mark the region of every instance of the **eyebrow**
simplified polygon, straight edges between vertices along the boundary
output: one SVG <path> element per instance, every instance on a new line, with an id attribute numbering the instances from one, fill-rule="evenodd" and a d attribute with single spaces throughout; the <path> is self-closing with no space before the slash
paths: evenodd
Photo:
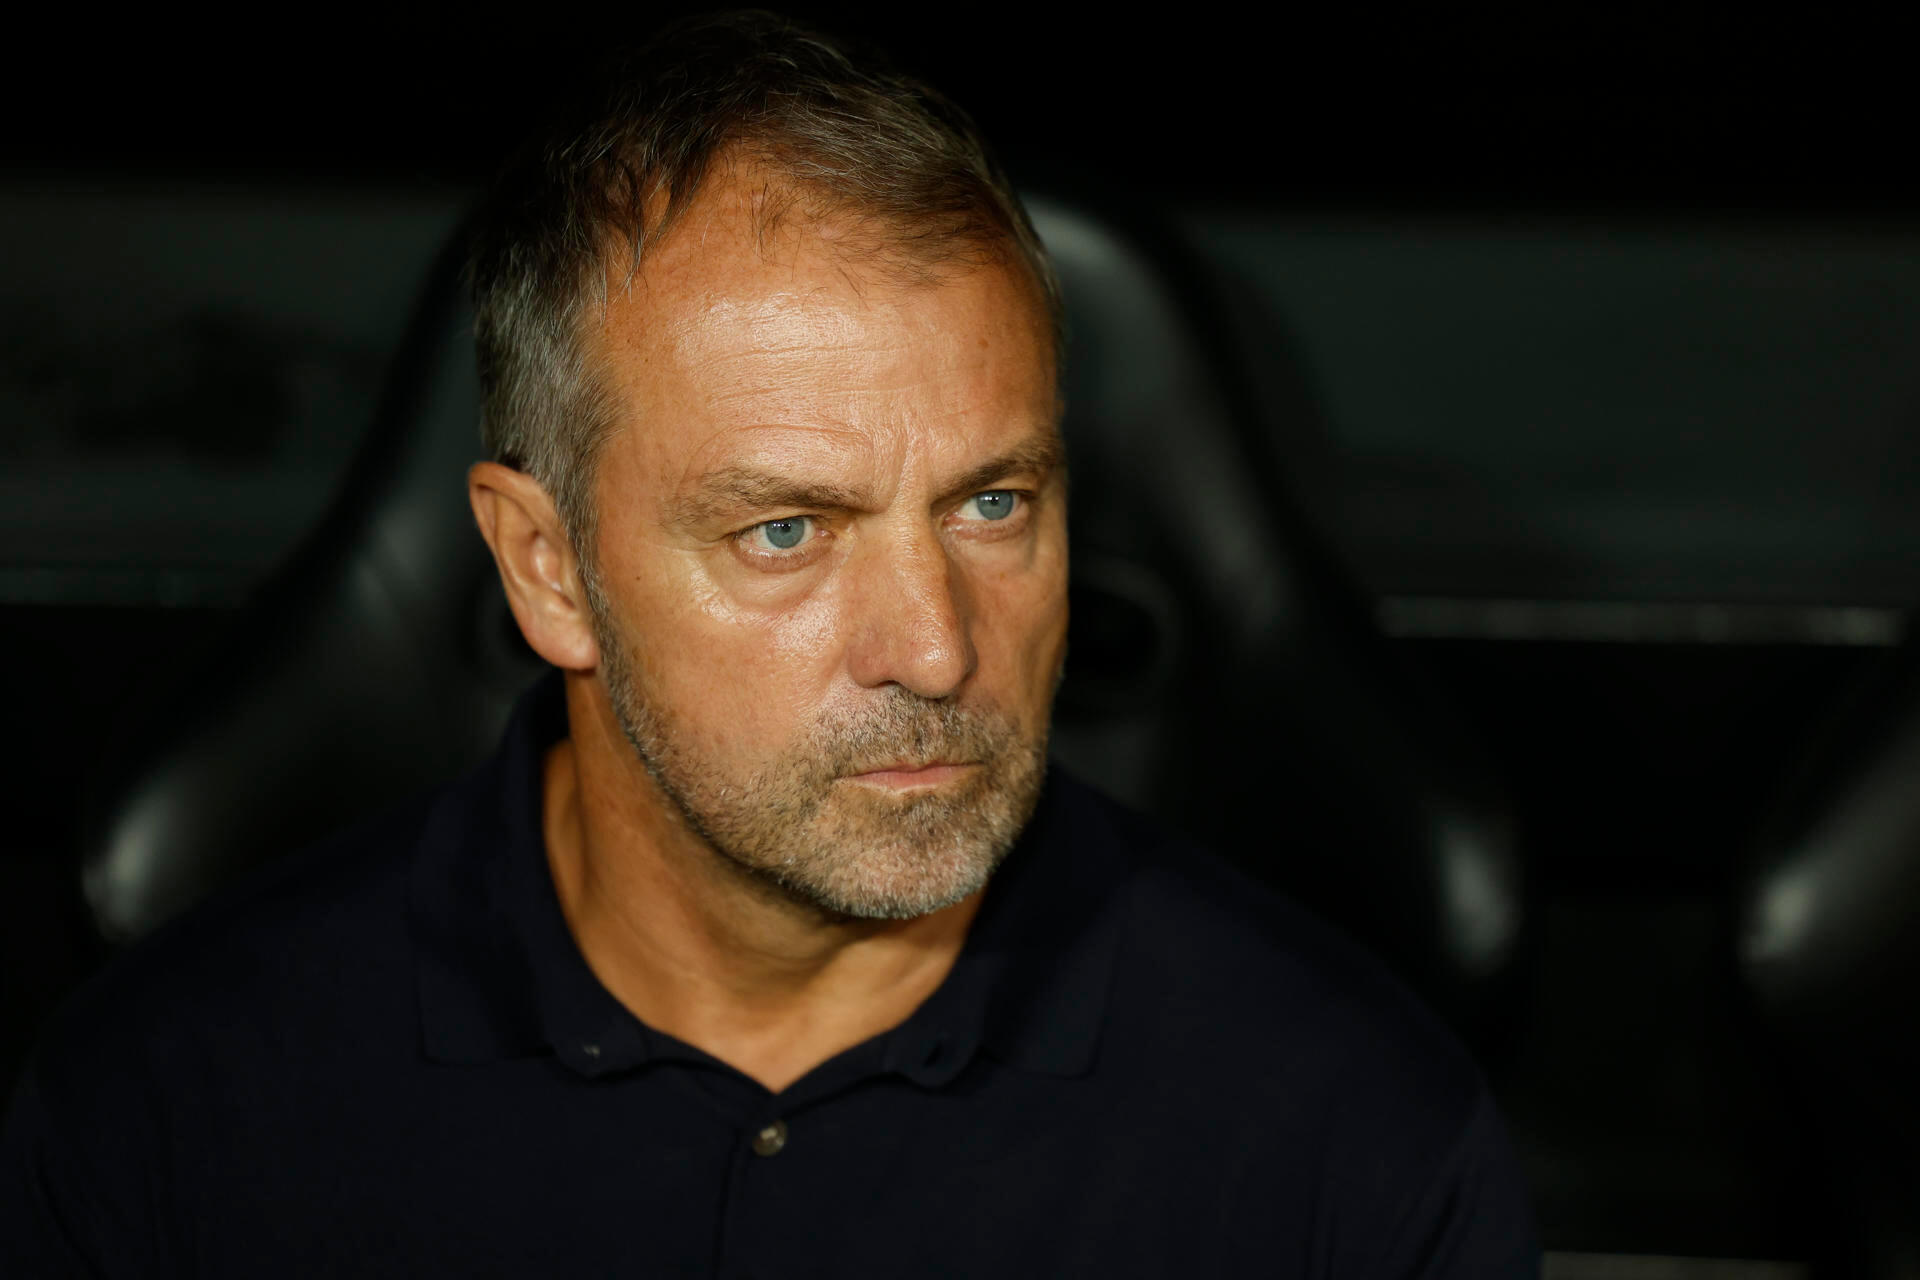
<path id="1" fill-rule="evenodd" d="M 860 509 L 866 497 L 860 490 L 832 483 L 801 480 L 746 466 L 728 466 L 706 475 L 693 492 L 674 502 L 669 509 L 670 524 L 685 528 L 697 527 L 737 511 L 785 508 L 848 511 Z M 1064 464 L 1064 448 L 1057 429 L 1052 429 L 962 473 L 940 493 L 938 502 L 984 490 L 1002 477 L 1025 472 L 1045 478 Z"/>
<path id="2" fill-rule="evenodd" d="M 794 508 L 849 510 L 859 505 L 860 495 L 856 490 L 840 486 L 799 480 L 747 467 L 726 467 L 704 476 L 695 492 L 675 501 L 670 508 L 670 523 L 682 527 L 695 527 L 739 510 Z"/>
<path id="3" fill-rule="evenodd" d="M 1006 453 L 985 462 L 961 474 L 940 496 L 941 501 L 970 494 L 986 489 L 994 482 L 1010 474 L 1031 473 L 1045 480 L 1064 463 L 1064 448 L 1058 430 L 1050 428 L 1043 434 L 1029 439 Z"/>

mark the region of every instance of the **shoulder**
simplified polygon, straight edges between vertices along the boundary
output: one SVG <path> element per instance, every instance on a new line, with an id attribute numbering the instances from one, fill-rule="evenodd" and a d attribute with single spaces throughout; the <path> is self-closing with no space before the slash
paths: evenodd
<path id="1" fill-rule="evenodd" d="M 1148 1057 L 1162 1056 L 1161 1069 L 1206 1080 L 1208 1088 L 1312 1100 L 1325 1112 L 1352 1106 L 1408 1112 L 1434 1127 L 1437 1142 L 1471 1123 L 1485 1090 L 1478 1068 L 1447 1027 L 1367 950 L 1290 899 L 1153 819 L 1070 782 L 1076 825 L 1116 850 L 1122 877 L 1116 904 L 1123 921 L 1115 963 L 1109 1020 L 1113 1031 Z"/>
<path id="2" fill-rule="evenodd" d="M 79 1086 L 103 1069 L 120 1070 L 137 1058 L 178 1059 L 196 1053 L 246 1056 L 249 1051 L 295 1049 L 305 1027 L 320 1035 L 334 1017 L 366 1020 L 370 994 L 406 987 L 408 868 L 435 799 L 425 795 L 346 828 L 312 847 L 280 857 L 118 954 L 70 999 L 49 1023 L 35 1058 L 41 1080 Z"/>
<path id="3" fill-rule="evenodd" d="M 181 1187 L 183 1134 L 197 1143 L 249 1142 L 248 1130 L 304 1082 L 328 1074 L 347 1055 L 371 1053 L 411 1033 L 414 1019 L 406 919 L 408 867 L 432 801 L 424 798 L 273 864 L 120 954 L 54 1014 L 19 1079 L 0 1139 L 0 1256 L 27 1258 L 57 1274 L 94 1270 L 104 1257 L 143 1258 L 155 1265 L 173 1226 L 167 1206 Z"/>
<path id="4" fill-rule="evenodd" d="M 1538 1268 L 1524 1183 L 1480 1070 L 1445 1025 L 1368 952 L 1300 906 L 1145 816 L 1081 789 L 1070 805 L 1083 832 L 1112 844 L 1123 868 L 1114 907 L 1122 915 L 1100 1060 L 1128 1081 L 1124 1094 L 1177 1119 L 1186 1141 L 1205 1153 L 1192 1167 L 1220 1170 L 1232 1221 L 1267 1224 L 1234 1235 L 1250 1270 L 1265 1251 L 1312 1238 L 1360 1274 L 1528 1275 Z"/>

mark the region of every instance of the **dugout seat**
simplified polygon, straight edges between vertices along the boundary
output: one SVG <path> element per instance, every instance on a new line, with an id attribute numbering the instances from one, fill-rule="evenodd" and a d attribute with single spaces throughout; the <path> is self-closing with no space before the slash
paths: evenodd
<path id="1" fill-rule="evenodd" d="M 1739 959 L 1755 1017 L 1797 1094 L 1795 1128 L 1802 1132 L 1815 1233 L 1825 1251 L 1819 1274 L 1870 1280 L 1920 1279 L 1920 972 L 1920 648 L 1910 643 L 1862 683 L 1829 722 L 1794 785 L 1783 794 L 1755 851 L 1743 891 Z"/>

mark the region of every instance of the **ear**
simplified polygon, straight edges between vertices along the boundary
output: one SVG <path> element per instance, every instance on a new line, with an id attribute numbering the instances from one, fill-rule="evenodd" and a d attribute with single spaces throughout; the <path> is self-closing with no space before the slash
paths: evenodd
<path id="1" fill-rule="evenodd" d="M 509 606 L 529 646 L 546 661 L 564 670 L 589 671 L 598 665 L 598 653 L 585 593 L 580 583 L 577 558 L 549 495 L 531 475 L 493 462 L 479 462 L 469 470 L 469 496 L 476 523 L 495 560 Z"/>

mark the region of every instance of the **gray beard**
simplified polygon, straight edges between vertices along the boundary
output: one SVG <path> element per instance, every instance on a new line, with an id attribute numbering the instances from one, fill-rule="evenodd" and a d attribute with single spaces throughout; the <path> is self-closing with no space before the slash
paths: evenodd
<path id="1" fill-rule="evenodd" d="M 816 724 L 785 751 L 785 759 L 742 778 L 728 778 L 675 719 L 639 691 L 630 654 L 602 619 L 596 619 L 602 670 L 616 718 L 646 771 L 690 831 L 747 878 L 789 901 L 837 920 L 916 918 L 957 903 L 984 887 L 1033 814 L 1043 784 L 1046 761 L 1045 721 L 1033 737 L 995 710 L 927 699 L 895 685 L 879 691 L 860 710 Z M 897 794 L 840 779 L 897 761 L 934 759 L 978 762 L 970 776 L 935 791 Z"/>

